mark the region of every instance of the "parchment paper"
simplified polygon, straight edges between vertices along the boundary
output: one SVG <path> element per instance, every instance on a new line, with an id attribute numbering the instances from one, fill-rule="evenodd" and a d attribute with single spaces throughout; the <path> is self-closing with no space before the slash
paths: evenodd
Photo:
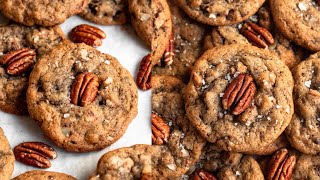
<path id="1" fill-rule="evenodd" d="M 2 127 L 10 143 L 12 148 L 23 142 L 30 141 L 36 141 L 43 142 L 51 146 L 57 151 L 58 155 L 57 159 L 51 161 L 52 163 L 52 167 L 46 170 L 50 171 L 63 172 L 72 175 L 81 180 L 87 179 L 93 173 L 96 168 L 97 163 L 100 157 L 105 153 L 111 150 L 136 144 L 151 144 L 151 127 L 150 123 L 151 111 L 151 91 L 139 91 L 138 94 L 139 98 L 138 109 L 138 114 L 137 116 L 130 125 L 122 138 L 112 145 L 101 151 L 86 153 L 69 153 L 57 147 L 47 139 L 43 137 L 41 130 L 33 120 L 28 117 L 17 116 L 5 113 L 0 111 L 0 127 Z M 100 51 L 111 55 L 117 58 L 124 67 L 130 71 L 135 80 L 140 61 L 148 52 L 147 47 L 137 38 L 132 29 L 131 26 L 102 26 L 91 23 L 77 16 L 73 16 L 64 22 L 61 26 L 66 35 L 76 26 L 83 23 L 93 25 L 102 29 L 107 34 L 107 38 L 103 42 L 103 46 L 96 48 Z M 29 170 L 38 169 L 33 167 L 25 165 L 17 161 L 15 163 L 15 169 L 12 178 Z M 3 19 L 0 14 L 0 24 Z"/>

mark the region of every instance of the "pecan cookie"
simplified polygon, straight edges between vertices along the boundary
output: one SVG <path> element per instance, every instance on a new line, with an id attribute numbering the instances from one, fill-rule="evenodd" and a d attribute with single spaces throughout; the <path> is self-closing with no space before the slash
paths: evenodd
<path id="1" fill-rule="evenodd" d="M 293 172 L 292 178 L 295 180 L 302 180 L 300 179 L 307 180 L 316 180 L 320 179 L 320 159 L 319 155 L 312 156 L 310 155 L 301 154 L 297 159 L 297 160 L 294 171 Z"/>
<path id="2" fill-rule="evenodd" d="M 302 62 L 294 68 L 293 73 L 294 80 L 295 82 L 293 94 L 295 106 L 295 112 L 292 120 L 286 130 L 287 137 L 293 147 L 302 152 L 306 154 L 312 154 L 314 155 L 320 153 L 320 90 L 320 53 L 317 53 L 309 58 L 308 60 Z"/>
<path id="3" fill-rule="evenodd" d="M 182 9 L 192 18 L 202 23 L 214 26 L 218 26 L 234 24 L 241 22 L 247 19 L 252 15 L 256 13 L 260 7 L 261 7 L 265 0 L 217 0 L 213 1 L 193 0 L 175 0 Z"/>
<path id="4" fill-rule="evenodd" d="M 43 171 L 37 170 L 33 170 L 22 174 L 13 179 L 14 180 L 75 180 L 77 179 L 69 175 L 62 173 L 57 172 Z"/>
<path id="5" fill-rule="evenodd" d="M 125 24 L 128 20 L 127 14 L 127 10 L 128 0 L 90 0 L 89 4 L 87 7 L 80 15 L 86 19 L 95 23 L 99 24 L 108 25 L 121 24 Z"/>
<path id="6" fill-rule="evenodd" d="M 129 0 L 129 10 L 131 17 L 131 21 L 134 28 L 140 38 L 144 41 L 147 46 L 151 48 L 151 61 L 152 67 L 159 62 L 169 44 L 170 39 L 172 35 L 172 23 L 170 10 L 168 5 L 167 0 L 152 0 L 154 1 L 146 0 Z"/>
<path id="7" fill-rule="evenodd" d="M 0 11 L 8 18 L 24 25 L 29 26 L 39 25 L 42 26 L 52 26 L 57 25 L 62 23 L 69 17 L 76 14 L 82 12 L 89 2 L 89 0 L 63 0 L 65 1 L 57 0 L 46 1 L 40 0 L 22 0 L 24 1 L 18 0 L 19 1 L 13 0 L 2 0 L 0 4 Z"/>
<path id="8" fill-rule="evenodd" d="M 8 141 L 4 134 L 4 133 L 0 126 L 0 129 L 0 168 L 0 179 L 3 180 L 9 180 L 13 171 L 14 167 L 14 163 L 15 159 L 13 153 L 11 149 Z"/>
<path id="9" fill-rule="evenodd" d="M 249 23 L 242 23 L 236 25 L 228 26 L 224 26 L 214 27 L 211 33 L 206 36 L 205 41 L 205 49 L 207 50 L 214 47 L 218 47 L 223 45 L 234 44 L 252 44 L 258 46 L 263 44 L 262 48 L 266 48 L 273 52 L 277 54 L 284 63 L 291 69 L 301 61 L 303 57 L 302 49 L 298 47 L 292 42 L 287 39 L 281 34 L 278 31 L 275 27 L 269 10 L 267 7 L 261 7 L 257 13 L 249 18 Z M 256 34 L 252 36 L 245 31 L 246 28 L 250 28 L 251 32 L 254 30 Z M 271 45 L 265 38 L 271 38 L 266 35 L 270 33 L 271 37 L 273 41 Z M 255 31 L 257 28 L 260 29 L 264 28 L 262 32 Z M 251 27 L 248 27 L 250 23 Z"/>
<path id="10" fill-rule="evenodd" d="M 279 31 L 280 31 L 288 38 L 295 42 L 299 45 L 312 51 L 320 51 L 320 28 L 318 25 L 320 22 L 320 14 L 319 10 L 320 10 L 319 4 L 314 0 L 271 0 L 270 3 L 271 10 L 273 15 L 274 21 Z"/>
<path id="11" fill-rule="evenodd" d="M 119 139 L 125 132 L 128 126 L 137 114 L 137 88 L 129 72 L 124 68 L 120 64 L 115 58 L 109 55 L 101 53 L 92 47 L 82 44 L 65 43 L 58 46 L 52 51 L 38 61 L 30 75 L 29 86 L 27 92 L 27 102 L 30 115 L 39 125 L 42 129 L 45 135 L 51 139 L 58 146 L 68 151 L 81 152 L 99 150 L 104 148 L 110 145 Z"/>
<path id="12" fill-rule="evenodd" d="M 249 45 L 233 44 L 235 45 L 228 45 L 206 51 L 196 62 L 192 71 L 190 81 L 185 91 L 186 111 L 191 123 L 198 129 L 199 133 L 211 143 L 215 143 L 221 148 L 228 151 L 247 152 L 254 150 L 255 147 L 261 147 L 266 146 L 276 140 L 285 129 L 290 122 L 293 112 L 293 102 L 292 98 L 293 82 L 292 76 L 290 71 L 278 57 L 267 50 L 262 49 Z"/>
<path id="13" fill-rule="evenodd" d="M 162 75 L 166 75 L 175 76 L 183 80 L 184 82 L 188 82 L 190 74 L 191 67 L 196 60 L 203 52 L 203 43 L 207 28 L 203 25 L 194 21 L 187 16 L 173 1 L 174 0 L 169 0 L 168 3 L 170 7 L 172 18 L 174 32 L 174 54 L 175 52 L 173 63 L 169 66 L 163 67 L 155 66 L 153 69 L 153 74 Z"/>
<path id="14" fill-rule="evenodd" d="M 27 111 L 25 99 L 25 93 L 28 86 L 28 76 L 34 62 L 36 60 L 52 49 L 56 45 L 61 43 L 66 38 L 59 26 L 47 28 L 39 27 L 28 27 L 16 24 L 8 24 L 6 25 L 0 26 L 0 98 L 0 109 L 8 113 L 21 114 L 27 114 Z M 21 56 L 16 56 L 19 58 L 14 58 L 14 54 L 20 54 L 21 52 L 28 53 Z M 9 60 L 14 59 L 14 61 Z"/>

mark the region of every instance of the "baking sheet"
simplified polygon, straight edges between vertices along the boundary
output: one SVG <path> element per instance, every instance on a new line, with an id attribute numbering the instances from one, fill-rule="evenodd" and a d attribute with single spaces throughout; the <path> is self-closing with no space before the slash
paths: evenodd
<path id="1" fill-rule="evenodd" d="M 95 171 L 98 160 L 103 154 L 111 150 L 136 144 L 151 144 L 151 126 L 150 122 L 151 112 L 151 91 L 139 91 L 138 94 L 139 98 L 138 103 L 138 115 L 129 126 L 122 138 L 112 145 L 101 151 L 86 153 L 69 153 L 57 147 L 47 139 L 43 137 L 41 130 L 34 121 L 27 117 L 11 115 L 0 111 L 0 127 L 2 127 L 10 143 L 12 148 L 23 142 L 30 141 L 36 141 L 43 142 L 52 146 L 57 151 L 58 155 L 57 159 L 51 161 L 52 167 L 46 170 L 50 171 L 63 172 L 72 175 L 80 180 L 87 179 Z M 102 52 L 107 53 L 117 58 L 124 67 L 129 70 L 133 77 L 135 79 L 140 61 L 148 52 L 147 47 L 138 39 L 129 25 L 121 26 L 102 26 L 91 23 L 77 16 L 73 16 L 64 22 L 61 26 L 62 29 L 67 35 L 73 27 L 83 23 L 93 25 L 102 29 L 107 34 L 107 38 L 103 40 L 103 46 L 96 48 Z M 16 161 L 15 164 L 15 169 L 12 177 L 14 177 L 29 170 L 38 169 L 33 167 L 25 165 Z M 0 23 L 4 21 L 0 14 Z"/>

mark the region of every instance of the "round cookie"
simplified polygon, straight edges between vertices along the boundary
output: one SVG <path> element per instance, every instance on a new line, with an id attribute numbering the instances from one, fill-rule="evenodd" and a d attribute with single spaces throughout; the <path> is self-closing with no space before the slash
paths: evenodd
<path id="1" fill-rule="evenodd" d="M 251 151 L 256 147 L 263 147 L 275 141 L 285 129 L 290 122 L 293 112 L 293 102 L 292 98 L 293 82 L 292 76 L 290 71 L 278 57 L 266 50 L 248 45 L 235 44 L 233 45 L 228 45 L 206 51 L 197 61 L 194 66 L 190 80 L 185 92 L 186 110 L 188 117 L 193 125 L 206 140 L 217 145 L 224 150 L 230 151 L 245 152 Z M 227 86 L 240 74 L 246 74 L 252 77 L 256 90 L 254 95 L 251 90 L 252 103 L 245 101 L 248 105 L 243 112 L 237 115 L 233 115 L 234 111 L 225 110 L 222 105 L 222 101 Z"/>
<path id="2" fill-rule="evenodd" d="M 180 7 L 192 18 L 202 23 L 214 26 L 220 26 L 234 24 L 241 22 L 247 19 L 252 15 L 256 13 L 263 4 L 265 0 L 236 0 L 238 1 L 230 0 L 226 0 L 204 1 L 199 1 L 179 0 L 175 0 Z"/>
<path id="3" fill-rule="evenodd" d="M 191 68 L 196 60 L 203 52 L 203 43 L 206 32 L 208 28 L 201 24 L 196 22 L 188 17 L 173 1 L 174 0 L 169 0 L 168 3 L 170 7 L 172 18 L 174 32 L 174 48 L 175 54 L 173 62 L 170 66 L 163 67 L 155 66 L 153 69 L 153 75 L 166 75 L 175 76 L 181 79 L 185 82 L 188 82 L 190 76 Z"/>
<path id="4" fill-rule="evenodd" d="M 295 82 L 293 94 L 295 106 L 295 113 L 289 125 L 286 130 L 287 137 L 293 147 L 302 152 L 306 154 L 312 154 L 314 155 L 320 153 L 320 127 L 319 129 L 320 121 L 320 61 L 319 52 L 311 57 L 307 60 L 302 62 L 294 68 L 293 73 L 294 80 Z"/>
<path id="5" fill-rule="evenodd" d="M 314 156 L 302 154 L 297 158 L 297 160 L 293 173 L 292 178 L 295 180 L 302 180 L 300 179 L 307 180 L 316 180 L 320 179 L 320 175 L 319 171 L 320 165 L 320 158 L 318 155 Z"/>
<path id="6" fill-rule="evenodd" d="M 15 159 L 9 143 L 7 139 L 4 134 L 4 133 L 0 126 L 0 145 L 1 143 L 0 150 L 0 179 L 3 180 L 9 180 L 14 169 L 14 163 Z"/>
<path id="7" fill-rule="evenodd" d="M 30 48 L 36 50 L 36 60 L 52 49 L 55 45 L 59 44 L 66 38 L 59 26 L 49 27 L 51 28 L 35 27 L 27 27 L 22 25 L 14 24 L 8 24 L 0 26 L 0 61 L 3 56 L 11 51 L 18 50 L 24 48 Z M 26 90 L 28 86 L 28 73 L 16 76 L 10 75 L 6 72 L 6 68 L 4 65 L 0 65 L 0 109 L 4 111 L 9 113 L 20 114 L 27 114 L 27 109 L 25 100 L 25 96 Z"/>
<path id="8" fill-rule="evenodd" d="M 320 22 L 320 11 L 319 13 L 320 8 L 315 0 L 271 0 L 270 5 L 274 21 L 279 31 L 281 31 L 286 37 L 295 42 L 299 45 L 312 51 L 320 51 L 320 28 L 318 25 Z"/>
<path id="9" fill-rule="evenodd" d="M 170 39 L 172 35 L 172 23 L 170 10 L 168 5 L 167 0 L 154 0 L 150 2 L 149 0 L 129 0 L 129 10 L 131 17 L 131 22 L 134 28 L 138 35 L 144 42 L 147 46 L 151 48 L 151 63 L 153 67 L 158 62 L 163 55 L 165 51 L 169 44 Z"/>
<path id="10" fill-rule="evenodd" d="M 37 25 L 44 26 L 52 26 L 57 25 L 62 23 L 69 17 L 75 14 L 82 12 L 89 2 L 89 0 L 63 0 L 65 1 L 57 0 L 44 1 L 42 0 L 2 0 L 0 4 L 0 11 L 7 17 L 19 23 L 29 26 Z"/>
<path id="11" fill-rule="evenodd" d="M 86 9 L 80 14 L 82 17 L 88 20 L 98 24 L 107 25 L 124 24 L 128 21 L 127 12 L 127 6 L 128 0 L 90 0 L 90 2 Z"/>
<path id="12" fill-rule="evenodd" d="M 42 129 L 45 135 L 51 139 L 56 145 L 68 151 L 81 152 L 99 150 L 104 148 L 110 145 L 119 139 L 125 132 L 128 126 L 137 114 L 137 88 L 129 72 L 112 56 L 104 54 L 93 48 L 84 44 L 65 43 L 58 46 L 52 51 L 38 61 L 30 75 L 29 86 L 27 92 L 27 98 L 28 108 L 30 115 L 39 125 Z M 83 82 L 78 79 L 82 73 L 91 73 L 91 75 L 96 77 L 96 81 L 92 80 L 95 86 L 98 82 L 97 91 L 97 95 L 93 97 L 92 102 L 83 106 L 75 105 L 79 103 L 71 103 L 75 99 L 70 95 L 73 91 L 73 83 Z M 78 96 L 85 102 L 86 97 L 92 97 L 95 89 L 88 85 L 82 95 Z M 83 83 L 81 87 L 86 86 Z"/>
<path id="13" fill-rule="evenodd" d="M 22 174 L 11 180 L 50 180 L 75 180 L 77 179 L 69 175 L 62 173 L 46 171 L 34 170 L 33 170 Z"/>

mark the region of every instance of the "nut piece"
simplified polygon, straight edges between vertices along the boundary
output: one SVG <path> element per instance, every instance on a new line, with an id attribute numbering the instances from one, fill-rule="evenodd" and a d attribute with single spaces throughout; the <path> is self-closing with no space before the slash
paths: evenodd
<path id="1" fill-rule="evenodd" d="M 167 49 L 165 51 L 163 56 L 159 62 L 161 62 L 157 65 L 162 66 L 160 65 L 164 66 L 168 66 L 172 64 L 173 62 L 175 53 L 174 52 L 174 36 L 172 32 Z"/>
<path id="2" fill-rule="evenodd" d="M 84 43 L 91 46 L 101 46 L 102 44 L 102 43 L 101 39 L 105 39 L 106 38 L 106 34 L 100 29 L 96 27 L 91 26 L 86 24 L 82 24 L 77 26 L 71 31 L 71 36 L 72 40 L 76 43 Z"/>
<path id="3" fill-rule="evenodd" d="M 276 152 L 272 157 L 269 162 L 269 166 L 267 176 L 266 174 L 266 179 L 269 180 L 290 180 L 292 175 L 293 171 L 296 161 L 296 157 L 293 155 L 289 155 L 287 149 L 283 148 Z"/>
<path id="4" fill-rule="evenodd" d="M 94 74 L 88 72 L 84 72 L 84 73 L 79 74 L 76 78 L 72 86 L 71 92 L 70 94 L 71 102 L 76 105 L 85 106 L 93 102 L 96 97 L 98 90 L 99 84 L 98 77 Z"/>
<path id="5" fill-rule="evenodd" d="M 34 59 L 36 55 L 35 51 L 31 49 L 27 48 L 21 48 L 23 49 L 12 51 L 11 51 L 3 56 L 0 62 L 2 64 L 6 66 L 6 71 L 8 74 L 17 76 L 29 70 L 34 64 Z"/>
<path id="6" fill-rule="evenodd" d="M 47 159 L 55 159 L 57 156 L 56 151 L 51 147 L 50 146 L 40 142 L 26 142 L 20 144 L 14 148 L 14 154 L 16 159 L 21 162 L 28 165 L 40 168 L 47 168 L 51 167 L 51 162 Z"/>
<path id="7" fill-rule="evenodd" d="M 270 45 L 274 44 L 274 40 L 272 34 L 266 29 L 255 24 L 251 22 L 246 22 L 242 27 L 240 31 L 240 33 L 244 35 L 247 39 L 256 45 L 261 48 L 267 48 L 269 43 Z"/>
<path id="8" fill-rule="evenodd" d="M 149 53 L 148 55 L 144 57 L 140 63 L 139 70 L 137 76 L 137 81 L 136 79 L 137 85 L 138 87 L 143 90 L 147 90 L 151 88 L 151 79 L 152 75 L 151 72 L 153 67 L 151 63 L 151 56 Z"/>
<path id="9" fill-rule="evenodd" d="M 232 114 L 237 115 L 238 115 L 245 111 L 248 106 L 250 105 L 255 93 L 256 89 L 256 87 L 251 76 L 246 74 L 240 74 L 229 84 L 225 91 L 222 101 L 223 106 L 226 110 L 230 108 L 232 110 Z"/>
<path id="10" fill-rule="evenodd" d="M 190 180 L 217 180 L 217 178 L 211 173 L 210 172 L 203 169 L 198 169 L 191 175 Z"/>
<path id="11" fill-rule="evenodd" d="M 164 144 L 169 136 L 170 132 L 170 128 L 162 118 L 154 112 L 152 112 L 152 121 L 151 119 L 152 125 L 152 144 L 155 145 L 160 145 Z"/>

